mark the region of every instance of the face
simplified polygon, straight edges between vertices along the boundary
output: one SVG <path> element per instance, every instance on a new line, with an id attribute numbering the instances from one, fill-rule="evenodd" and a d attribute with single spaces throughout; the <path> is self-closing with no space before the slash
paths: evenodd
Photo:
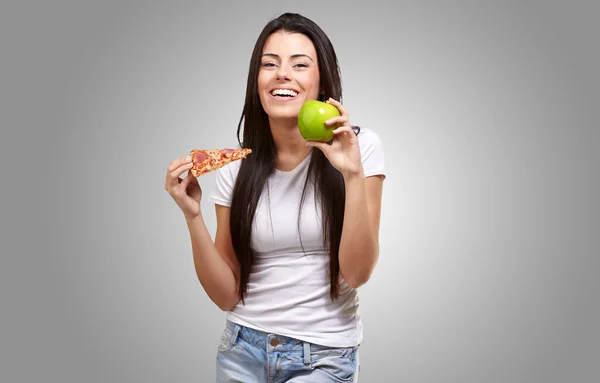
<path id="1" fill-rule="evenodd" d="M 278 120 L 296 119 L 303 104 L 306 100 L 317 99 L 319 93 L 320 81 L 316 50 L 310 39 L 303 34 L 280 31 L 272 34 L 267 40 L 263 49 L 258 77 L 258 93 L 264 109 L 271 119 Z"/>

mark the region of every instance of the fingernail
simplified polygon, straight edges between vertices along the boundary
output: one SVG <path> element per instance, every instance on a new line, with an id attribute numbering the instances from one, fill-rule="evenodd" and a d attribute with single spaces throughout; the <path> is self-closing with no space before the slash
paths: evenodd
<path id="1" fill-rule="evenodd" d="M 191 159 L 191 156 L 187 156 L 186 159 L 187 161 L 191 161 L 192 157 Z"/>

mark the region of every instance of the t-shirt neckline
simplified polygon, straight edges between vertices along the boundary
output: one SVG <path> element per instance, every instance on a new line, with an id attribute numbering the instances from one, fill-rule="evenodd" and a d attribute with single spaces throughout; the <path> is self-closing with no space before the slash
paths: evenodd
<path id="1" fill-rule="evenodd" d="M 288 171 L 278 170 L 280 169 L 275 168 L 275 174 L 282 176 L 292 176 L 297 173 L 302 169 L 304 168 L 306 163 L 309 161 L 312 156 L 313 152 L 311 151 L 297 166 L 292 169 Z"/>

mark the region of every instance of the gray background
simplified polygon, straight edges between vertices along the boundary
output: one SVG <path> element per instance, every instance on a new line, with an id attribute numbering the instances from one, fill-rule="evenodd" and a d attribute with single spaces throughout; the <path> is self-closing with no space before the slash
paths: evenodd
<path id="1" fill-rule="evenodd" d="M 199 2 L 69 1 L 13 1 L 0 6 L 2 147 L 0 375 L 1 382 L 213 382 L 216 350 L 225 315 L 207 298 L 195 276 L 187 230 L 180 211 L 162 187 L 168 162 L 196 147 L 219 147 L 235 145 L 235 130 L 243 102 L 248 63 L 256 37 L 270 17 L 287 10 L 300 12 L 319 23 L 334 42 L 342 68 L 345 102 L 353 123 L 374 129 L 384 139 L 388 177 L 384 185 L 380 262 L 370 282 L 360 289 L 365 336 L 361 351 L 361 382 L 512 382 L 591 382 L 600 379 L 599 226 L 599 85 L 598 7 L 593 1 L 443 2 L 348 3 L 344 2 L 221 2 L 210 7 Z M 215 229 L 214 208 L 205 198 L 201 203 L 211 234 Z M 206 195 L 215 183 L 212 174 L 199 179 Z"/>

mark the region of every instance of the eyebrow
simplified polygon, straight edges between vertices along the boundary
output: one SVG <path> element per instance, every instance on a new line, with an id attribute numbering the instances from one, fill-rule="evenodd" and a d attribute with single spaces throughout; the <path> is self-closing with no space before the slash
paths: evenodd
<path id="1" fill-rule="evenodd" d="M 293 58 L 302 57 L 306 57 L 312 61 L 313 61 L 311 57 L 305 54 L 294 54 L 289 57 Z M 274 57 L 276 58 L 280 58 L 280 56 L 276 54 L 272 53 L 267 53 L 263 54 L 263 57 L 266 56 Z"/>

